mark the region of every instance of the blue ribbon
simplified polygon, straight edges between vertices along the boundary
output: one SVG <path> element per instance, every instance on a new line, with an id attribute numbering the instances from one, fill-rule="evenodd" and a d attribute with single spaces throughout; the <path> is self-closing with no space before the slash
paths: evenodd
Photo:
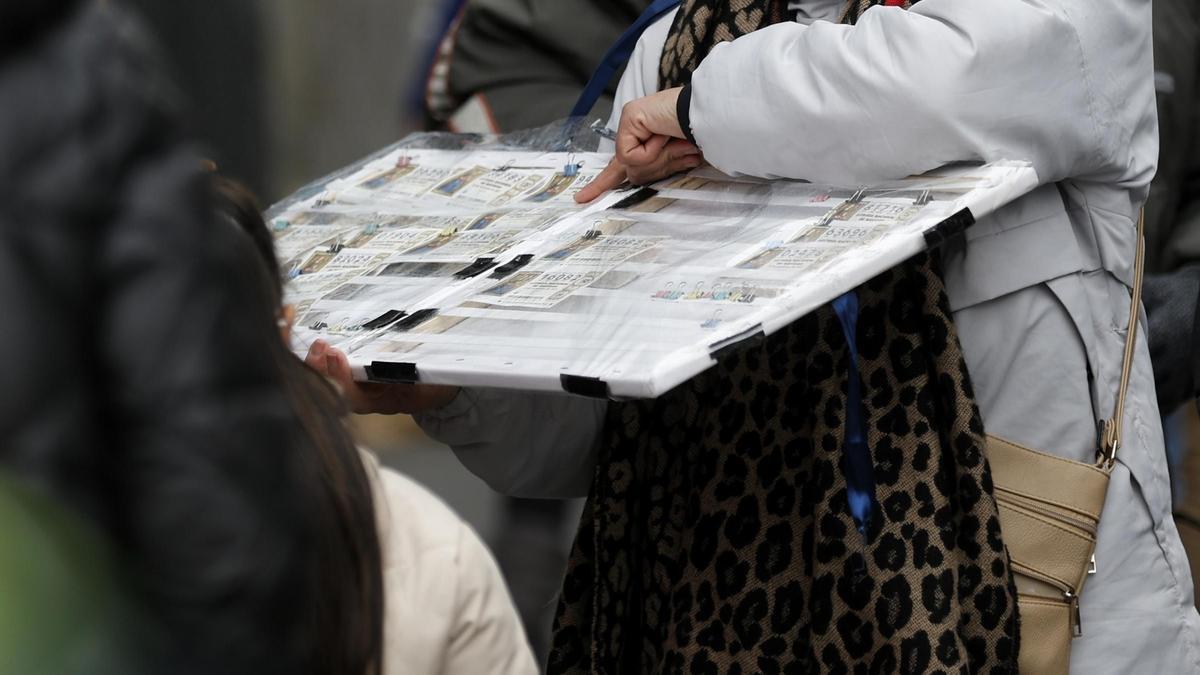
<path id="1" fill-rule="evenodd" d="M 862 535 L 867 536 L 876 506 L 875 483 L 872 458 L 866 439 L 866 428 L 863 409 L 862 388 L 857 359 L 858 354 L 856 334 L 859 306 L 857 295 L 853 290 L 834 300 L 832 304 L 841 325 L 848 347 L 848 367 L 847 406 L 844 433 L 844 470 L 847 483 L 848 504 L 857 528 Z"/>
<path id="2" fill-rule="evenodd" d="M 653 22 L 679 4 L 680 0 L 655 0 L 629 28 L 625 31 L 605 54 L 599 66 L 590 79 L 571 112 L 571 117 L 582 117 L 589 113 L 615 75 L 628 61 L 643 31 Z"/>

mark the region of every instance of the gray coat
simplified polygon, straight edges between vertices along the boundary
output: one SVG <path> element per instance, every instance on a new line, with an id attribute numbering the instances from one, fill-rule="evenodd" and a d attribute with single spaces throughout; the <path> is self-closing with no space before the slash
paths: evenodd
<path id="1" fill-rule="evenodd" d="M 1113 411 L 1130 300 L 1136 217 L 1156 168 L 1157 142 L 1151 49 L 1150 0 L 1061 0 L 1049 6 L 1024 0 L 969 2 L 926 0 L 910 11 L 873 8 L 853 28 L 824 21 L 776 25 L 714 49 L 693 76 L 691 128 L 708 161 L 726 172 L 862 183 L 924 171 L 953 160 L 1014 158 L 1032 161 L 1042 187 L 980 222 L 946 248 L 946 281 L 957 326 L 988 433 L 1083 462 L 1096 456 L 1096 422 Z M 1100 524 L 1096 571 L 1081 595 L 1083 634 L 1072 646 L 1073 673 L 1200 673 L 1200 620 L 1192 604 L 1192 579 L 1170 512 L 1170 492 L 1148 351 L 1139 339 L 1126 413 L 1126 432 Z M 500 490 L 532 497 L 586 494 L 605 404 L 571 398 L 478 391 L 466 391 L 449 407 L 419 420 L 430 433 L 451 445 L 465 464 Z M 617 104 L 654 91 L 658 60 L 671 16 L 647 30 L 618 89 Z"/>

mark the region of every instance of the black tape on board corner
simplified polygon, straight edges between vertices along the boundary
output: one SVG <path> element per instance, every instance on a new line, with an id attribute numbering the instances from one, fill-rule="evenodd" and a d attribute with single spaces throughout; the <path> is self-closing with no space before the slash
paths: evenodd
<path id="1" fill-rule="evenodd" d="M 742 348 L 757 344 L 765 339 L 765 333 L 761 325 L 757 325 L 745 331 L 720 341 L 710 344 L 709 348 L 710 358 L 718 362 L 724 355 Z"/>
<path id="2" fill-rule="evenodd" d="M 369 380 L 373 382 L 392 384 L 408 384 L 417 383 L 421 380 L 415 363 L 399 362 L 382 362 L 376 361 L 365 367 L 365 371 Z"/>
<path id="3" fill-rule="evenodd" d="M 924 233 L 925 242 L 928 248 L 937 248 L 949 240 L 961 234 L 976 222 L 972 213 L 968 208 L 964 208 L 954 214 Z"/>
<path id="4" fill-rule="evenodd" d="M 560 374 L 560 380 L 563 390 L 568 393 L 592 398 L 603 399 L 609 399 L 609 385 L 599 378 L 564 374 Z"/>

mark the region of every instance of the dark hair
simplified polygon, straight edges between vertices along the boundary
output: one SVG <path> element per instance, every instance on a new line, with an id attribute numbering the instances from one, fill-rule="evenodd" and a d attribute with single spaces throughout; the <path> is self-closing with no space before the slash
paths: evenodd
<path id="1" fill-rule="evenodd" d="M 288 350 L 280 339 L 272 355 L 279 365 L 288 399 L 312 448 L 297 460 L 317 493 L 317 569 L 313 571 L 317 606 L 313 608 L 313 636 L 316 662 L 312 671 L 340 675 L 375 675 L 382 670 L 383 604 L 382 558 L 370 480 L 359 452 L 344 425 L 345 402 L 331 384 Z M 283 298 L 283 284 L 270 232 L 263 219 L 256 199 L 244 186 L 218 176 L 216 187 L 223 213 L 248 235 L 259 255 L 263 292 L 269 292 L 278 308 Z"/>
<path id="2" fill-rule="evenodd" d="M 271 233 L 262 216 L 260 204 L 252 192 L 242 184 L 224 177 L 215 176 L 215 185 L 219 205 L 223 213 L 237 225 L 242 232 L 249 236 L 259 257 L 265 266 L 266 281 L 275 306 L 279 306 L 283 299 L 283 283 Z"/>

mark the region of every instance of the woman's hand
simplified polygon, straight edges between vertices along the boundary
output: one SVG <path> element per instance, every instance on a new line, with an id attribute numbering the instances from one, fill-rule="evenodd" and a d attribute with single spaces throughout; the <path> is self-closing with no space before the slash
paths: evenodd
<path id="1" fill-rule="evenodd" d="M 366 414 L 418 414 L 438 409 L 450 403 L 458 395 L 459 387 L 437 385 L 362 383 L 353 380 L 348 360 L 345 354 L 322 340 L 316 340 L 311 346 L 305 360 L 310 367 L 332 380 L 340 389 L 355 413 Z"/>
<path id="2" fill-rule="evenodd" d="M 617 154 L 607 167 L 588 185 L 579 191 L 575 198 L 579 204 L 590 201 L 627 180 L 635 184 L 646 184 L 698 166 L 704 161 L 699 148 L 686 140 L 677 116 L 676 106 L 681 88 L 672 88 L 632 101 L 624 106 L 615 142 Z"/>

